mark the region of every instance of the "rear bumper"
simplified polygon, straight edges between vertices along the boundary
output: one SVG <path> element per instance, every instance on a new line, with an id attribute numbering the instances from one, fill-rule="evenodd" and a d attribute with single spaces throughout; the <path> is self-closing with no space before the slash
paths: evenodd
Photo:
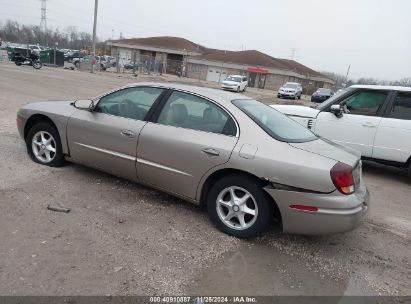
<path id="1" fill-rule="evenodd" d="M 295 234 L 314 235 L 321 235 L 338 233 L 352 230 L 358 226 L 368 211 L 370 202 L 369 193 L 364 184 L 361 190 L 351 195 L 343 195 L 336 191 L 329 194 L 322 194 L 279 190 L 267 187 L 265 189 L 278 205 L 281 215 L 282 220 L 283 232 Z M 290 208 L 291 205 L 305 205 L 318 207 L 318 211 L 303 211 Z"/>

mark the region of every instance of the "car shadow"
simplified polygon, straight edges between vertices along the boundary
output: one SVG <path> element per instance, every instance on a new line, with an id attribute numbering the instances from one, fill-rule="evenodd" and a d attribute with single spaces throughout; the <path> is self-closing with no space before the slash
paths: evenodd
<path id="1" fill-rule="evenodd" d="M 388 178 L 397 182 L 399 182 L 405 185 L 410 185 L 410 178 L 408 175 L 407 170 L 403 168 L 399 168 L 382 164 L 377 163 L 372 161 L 363 160 L 363 171 L 364 175 L 372 174 L 379 177 Z"/>

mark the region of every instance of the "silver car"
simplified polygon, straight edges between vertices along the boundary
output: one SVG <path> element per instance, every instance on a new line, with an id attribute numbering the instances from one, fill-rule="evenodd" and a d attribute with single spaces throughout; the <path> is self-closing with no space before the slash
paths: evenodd
<path id="1" fill-rule="evenodd" d="M 188 201 L 207 206 L 211 220 L 221 231 L 242 238 L 254 237 L 262 233 L 275 220 L 280 223 L 284 232 L 300 234 L 325 234 L 347 231 L 356 227 L 368 210 L 369 195 L 361 175 L 361 161 L 358 153 L 318 137 L 308 130 L 274 109 L 248 97 L 215 89 L 157 83 L 141 83 L 126 86 L 91 100 L 39 102 L 29 104 L 20 109 L 17 115 L 17 123 L 20 134 L 26 142 L 28 153 L 35 162 L 50 166 L 61 166 L 67 161 L 83 164 L 121 177 L 159 189 Z"/>

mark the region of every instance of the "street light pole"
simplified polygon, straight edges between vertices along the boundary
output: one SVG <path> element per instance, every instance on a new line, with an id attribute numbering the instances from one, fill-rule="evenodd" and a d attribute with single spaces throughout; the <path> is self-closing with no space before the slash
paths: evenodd
<path id="1" fill-rule="evenodd" d="M 93 54 L 93 58 L 95 57 L 96 49 L 96 36 L 97 18 L 98 4 L 98 0 L 95 0 L 94 12 L 94 16 L 93 33 L 93 44 L 92 48 Z M 94 71 L 94 65 L 92 60 L 91 69 L 92 74 Z"/>

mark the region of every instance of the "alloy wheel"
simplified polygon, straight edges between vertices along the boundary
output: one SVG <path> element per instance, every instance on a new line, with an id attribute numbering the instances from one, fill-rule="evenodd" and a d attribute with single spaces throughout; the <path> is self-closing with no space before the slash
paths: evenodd
<path id="1" fill-rule="evenodd" d="M 258 214 L 258 206 L 252 194 L 243 188 L 235 186 L 231 186 L 222 190 L 217 197 L 216 208 L 217 213 L 221 221 L 227 226 L 236 230 L 244 230 L 250 228 L 256 221 Z"/>
<path id="2" fill-rule="evenodd" d="M 33 136 L 32 141 L 32 149 L 33 153 L 37 160 L 38 160 L 43 163 L 48 163 L 52 161 L 55 157 L 56 155 L 56 142 L 52 135 L 49 133 L 45 131 L 39 131 Z"/>

